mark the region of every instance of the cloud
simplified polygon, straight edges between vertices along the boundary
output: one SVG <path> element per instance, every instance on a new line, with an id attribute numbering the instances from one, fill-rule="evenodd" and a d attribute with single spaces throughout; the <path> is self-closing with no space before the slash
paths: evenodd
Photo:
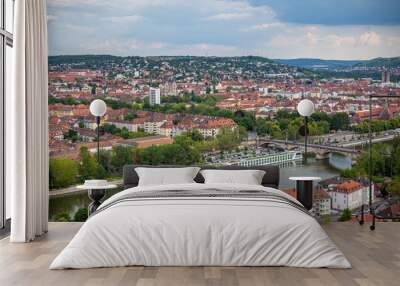
<path id="1" fill-rule="evenodd" d="M 137 23 L 143 20 L 145 18 L 139 15 L 130 15 L 128 16 L 118 16 L 106 17 L 102 19 L 105 21 L 107 21 L 118 24 L 130 24 Z"/>
<path id="2" fill-rule="evenodd" d="M 304 24 L 282 18 L 282 9 L 274 9 L 280 5 L 289 6 L 296 1 L 282 0 L 270 0 L 268 5 L 261 5 L 262 1 L 244 0 L 204 0 L 200 1 L 172 0 L 48 0 L 49 54 L 105 53 L 123 55 L 211 55 L 228 56 L 250 54 L 278 58 L 311 57 L 347 59 L 361 59 L 379 56 L 400 56 L 400 25 L 348 25 L 329 23 L 329 25 L 318 24 Z M 308 5 L 302 6 L 296 2 L 296 13 L 307 16 L 312 12 Z M 340 17 L 341 14 L 332 13 L 335 17 Z M 356 18 L 358 11 L 354 10 L 353 13 Z"/>
<path id="3" fill-rule="evenodd" d="M 213 21 L 217 21 L 222 20 L 222 21 L 242 19 L 247 19 L 253 17 L 258 17 L 271 18 L 275 17 L 275 13 L 268 5 L 253 6 L 248 2 L 239 0 L 233 1 L 219 0 L 221 1 L 206 0 L 209 6 L 213 7 L 215 9 L 209 9 L 212 14 L 203 18 L 204 20 Z"/>
<path id="4" fill-rule="evenodd" d="M 400 53 L 400 47 L 395 45 L 398 40 L 400 43 L 400 37 L 397 37 L 400 27 L 391 27 L 390 29 L 384 26 L 373 27 L 357 26 L 336 27 L 332 26 L 315 25 L 311 26 L 290 24 L 278 33 L 266 39 L 261 49 L 257 46 L 257 51 L 259 54 L 273 58 L 296 58 L 301 57 L 333 59 L 368 59 L 381 56 L 386 57 L 398 56 Z"/>
<path id="5" fill-rule="evenodd" d="M 366 45 L 379 46 L 381 43 L 381 38 L 376 32 L 370 31 L 372 32 L 364 32 L 360 37 L 360 41 L 361 45 Z"/>
<path id="6" fill-rule="evenodd" d="M 200 43 L 181 45 L 163 42 L 147 42 L 134 39 L 126 40 L 109 39 L 104 41 L 89 41 L 80 45 L 79 49 L 84 53 L 105 54 L 111 54 L 124 56 L 133 54 L 138 55 L 184 55 L 207 56 L 232 56 L 237 55 L 238 51 L 237 47 L 225 45 L 221 45 L 209 43 Z"/>
<path id="7" fill-rule="evenodd" d="M 266 30 L 274 28 L 277 28 L 285 26 L 285 24 L 280 22 L 274 22 L 272 23 L 266 23 L 258 24 L 248 27 L 240 29 L 240 30 L 245 32 L 254 31 L 259 31 Z"/>
<path id="8" fill-rule="evenodd" d="M 85 26 L 73 24 L 64 24 L 63 27 L 64 31 L 68 31 L 74 33 L 93 33 L 97 31 L 96 28 L 92 27 Z"/>
<path id="9" fill-rule="evenodd" d="M 219 13 L 221 14 L 217 14 L 203 18 L 206 20 L 230 20 L 247 18 L 251 16 L 250 14 L 246 13 Z"/>

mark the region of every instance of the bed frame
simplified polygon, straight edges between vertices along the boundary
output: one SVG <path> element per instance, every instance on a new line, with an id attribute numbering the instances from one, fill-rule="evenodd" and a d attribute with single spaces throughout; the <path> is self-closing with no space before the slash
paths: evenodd
<path id="1" fill-rule="evenodd" d="M 264 176 L 262 181 L 262 185 L 266 187 L 279 188 L 279 166 L 273 166 L 269 165 L 267 166 L 255 166 L 251 167 L 233 166 L 199 166 L 202 170 L 207 169 L 232 170 L 262 170 L 266 172 Z M 138 175 L 135 170 L 136 167 L 150 167 L 177 168 L 185 166 L 167 165 L 158 166 L 142 165 L 125 165 L 123 169 L 123 185 L 124 189 L 135 187 L 138 185 L 139 179 Z M 204 179 L 202 175 L 198 173 L 194 180 L 198 183 L 204 183 Z"/>

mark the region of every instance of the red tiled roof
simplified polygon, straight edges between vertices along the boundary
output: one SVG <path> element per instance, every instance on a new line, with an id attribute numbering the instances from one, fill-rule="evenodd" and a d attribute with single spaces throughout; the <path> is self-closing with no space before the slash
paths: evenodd
<path id="1" fill-rule="evenodd" d="M 357 182 L 353 180 L 349 180 L 337 185 L 336 191 L 339 192 L 347 193 L 351 193 L 356 191 L 360 189 L 361 187 L 360 183 Z"/>

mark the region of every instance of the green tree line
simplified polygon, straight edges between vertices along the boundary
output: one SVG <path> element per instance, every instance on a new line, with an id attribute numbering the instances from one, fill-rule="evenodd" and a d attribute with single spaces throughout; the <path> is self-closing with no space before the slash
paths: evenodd
<path id="1" fill-rule="evenodd" d="M 384 120 L 372 120 L 371 123 L 371 131 L 374 132 L 380 132 L 395 129 L 400 128 L 400 118 L 392 118 L 394 119 Z M 369 130 L 369 120 L 366 120 L 353 127 L 354 130 L 359 133 L 367 133 Z"/>
<path id="2" fill-rule="evenodd" d="M 255 130 L 259 136 L 263 136 L 268 135 L 277 139 L 283 139 L 287 137 L 290 140 L 294 140 L 298 138 L 298 130 L 304 123 L 304 118 L 299 115 L 297 111 L 290 112 L 282 110 L 277 112 L 274 118 L 258 118 L 255 123 Z M 332 130 L 345 130 L 350 128 L 350 117 L 345 113 L 338 113 L 330 115 L 320 112 L 316 112 L 310 116 L 308 128 L 311 136 L 321 135 L 329 133 Z"/>
<path id="3" fill-rule="evenodd" d="M 49 183 L 51 189 L 64 188 L 84 181 L 90 179 L 99 179 L 113 177 L 121 177 L 123 166 L 127 164 L 158 165 L 168 164 L 181 165 L 190 165 L 203 163 L 202 152 L 218 149 L 223 150 L 228 150 L 236 148 L 247 135 L 243 127 L 234 129 L 225 127 L 221 129 L 215 139 L 205 140 L 197 130 L 193 130 L 184 134 L 177 136 L 172 144 L 153 146 L 141 149 L 132 147 L 127 147 L 119 145 L 114 146 L 110 151 L 104 150 L 100 150 L 99 159 L 98 163 L 95 157 L 96 154 L 91 154 L 87 147 L 82 147 L 77 160 L 61 158 L 50 158 L 49 167 Z"/>
<path id="4" fill-rule="evenodd" d="M 372 145 L 372 151 L 371 162 L 373 181 L 382 184 L 382 193 L 400 196 L 400 138 L 398 136 L 390 142 L 377 144 Z M 362 153 L 357 160 L 357 164 L 350 169 L 342 171 L 342 176 L 350 178 L 355 178 L 359 176 L 367 177 L 369 173 L 369 151 L 367 147 Z M 384 180 L 385 177 L 390 179 L 389 182 Z"/>

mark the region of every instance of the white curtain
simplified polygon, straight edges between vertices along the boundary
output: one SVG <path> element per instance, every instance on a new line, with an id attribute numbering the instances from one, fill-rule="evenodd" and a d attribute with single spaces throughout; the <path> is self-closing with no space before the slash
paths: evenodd
<path id="1" fill-rule="evenodd" d="M 14 60 L 13 79 L 13 93 L 10 98 L 6 98 L 6 104 L 8 108 L 6 115 L 6 132 L 7 136 L 6 145 L 6 185 L 11 191 L 11 233 L 10 242 L 26 242 L 30 241 L 46 232 L 48 228 L 48 113 L 48 92 L 47 88 L 48 76 L 48 68 L 46 0 L 17 0 L 15 4 Z"/>

